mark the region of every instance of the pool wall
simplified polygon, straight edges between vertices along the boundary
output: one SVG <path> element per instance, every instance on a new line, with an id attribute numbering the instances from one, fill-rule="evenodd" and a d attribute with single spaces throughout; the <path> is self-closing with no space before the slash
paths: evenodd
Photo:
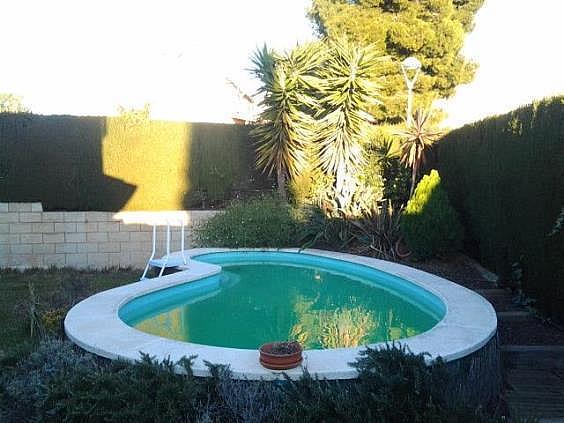
<path id="1" fill-rule="evenodd" d="M 195 258 L 180 272 L 123 286 L 99 293 L 84 300 L 71 309 L 65 319 L 65 332 L 72 341 L 86 350 L 110 359 L 139 360 L 141 351 L 160 360 L 167 358 L 176 361 L 185 356 L 198 355 L 192 368 L 196 376 L 209 376 L 209 371 L 205 362 L 229 365 L 234 378 L 253 380 L 261 379 L 268 380 L 283 378 L 281 373 L 265 369 L 258 362 L 258 351 L 202 345 L 167 339 L 141 332 L 125 324 L 119 317 L 120 307 L 132 300 L 157 290 L 216 275 L 222 270 L 219 266 L 199 261 Z M 419 335 L 397 341 L 406 346 L 414 353 L 429 353 L 429 361 L 441 356 L 446 362 L 454 362 L 464 357 L 471 357 L 494 339 L 496 333 L 497 321 L 494 309 L 488 302 L 476 293 L 437 276 L 398 264 L 361 256 L 318 250 L 305 250 L 291 249 L 234 250 L 237 251 L 278 251 L 330 258 L 370 267 L 397 276 L 423 288 L 433 294 L 441 300 L 446 309 L 444 318 L 432 329 Z M 356 370 L 349 365 L 364 347 L 304 351 L 304 365 L 312 375 L 327 379 L 351 379 L 357 376 Z M 193 249 L 186 252 L 192 257 L 210 253 L 232 251 L 227 249 Z M 285 372 L 290 378 L 297 379 L 302 375 L 303 369 L 297 368 Z M 383 347 L 385 343 L 369 345 L 374 348 Z"/>

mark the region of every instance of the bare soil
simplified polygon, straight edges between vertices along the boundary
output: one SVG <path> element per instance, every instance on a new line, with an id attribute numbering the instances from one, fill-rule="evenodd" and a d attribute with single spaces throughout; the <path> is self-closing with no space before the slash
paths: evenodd
<path id="1" fill-rule="evenodd" d="M 462 254 L 455 254 L 439 259 L 432 259 L 424 261 L 416 261 L 409 258 L 400 262 L 402 264 L 422 270 L 427 272 L 432 273 L 473 290 L 479 289 L 496 288 L 495 284 L 485 279 L 477 269 L 472 259 Z"/>

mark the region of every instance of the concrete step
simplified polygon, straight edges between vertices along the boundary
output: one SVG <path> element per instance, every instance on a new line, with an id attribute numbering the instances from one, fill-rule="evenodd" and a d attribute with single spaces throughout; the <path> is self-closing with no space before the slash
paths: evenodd
<path id="1" fill-rule="evenodd" d="M 498 318 L 498 320 L 509 321 L 522 321 L 530 319 L 533 317 L 530 312 L 526 311 L 500 311 L 496 313 Z"/>
<path id="2" fill-rule="evenodd" d="M 502 345 L 501 348 L 502 353 L 564 353 L 564 345 Z"/>
<path id="3" fill-rule="evenodd" d="M 487 288 L 483 289 L 477 289 L 474 291 L 485 297 L 496 296 L 512 296 L 511 292 L 502 288 Z"/>

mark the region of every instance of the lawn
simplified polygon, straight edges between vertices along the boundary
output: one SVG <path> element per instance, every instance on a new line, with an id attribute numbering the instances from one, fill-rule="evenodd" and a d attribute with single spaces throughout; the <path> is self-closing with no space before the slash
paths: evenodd
<path id="1" fill-rule="evenodd" d="M 93 294 L 110 288 L 136 281 L 140 275 L 140 270 L 81 271 L 70 269 L 56 269 L 44 270 L 36 269 L 22 272 L 18 271 L 4 270 L 0 271 L 0 362 L 29 351 L 35 343 L 36 337 L 31 337 L 31 327 L 33 303 L 36 303 L 37 316 L 43 320 L 47 319 L 56 326 L 60 317 L 64 317 L 67 311 L 72 305 Z M 35 301 L 31 300 L 30 285 L 35 294 Z"/>

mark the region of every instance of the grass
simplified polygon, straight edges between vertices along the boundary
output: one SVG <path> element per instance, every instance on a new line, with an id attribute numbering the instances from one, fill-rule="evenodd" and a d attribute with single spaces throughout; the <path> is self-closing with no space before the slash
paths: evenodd
<path id="1" fill-rule="evenodd" d="M 30 283 L 35 294 L 35 302 L 37 306 L 37 315 L 49 320 L 49 316 L 59 316 L 63 318 L 69 308 L 81 300 L 97 292 L 138 280 L 141 271 L 135 270 L 82 271 L 64 268 L 66 269 L 36 269 L 24 271 L 0 270 L 0 362 L 21 356 L 33 348 L 37 340 L 36 336 L 32 337 L 30 329 L 32 318 L 34 313 L 30 313 L 32 299 L 30 295 Z"/>

